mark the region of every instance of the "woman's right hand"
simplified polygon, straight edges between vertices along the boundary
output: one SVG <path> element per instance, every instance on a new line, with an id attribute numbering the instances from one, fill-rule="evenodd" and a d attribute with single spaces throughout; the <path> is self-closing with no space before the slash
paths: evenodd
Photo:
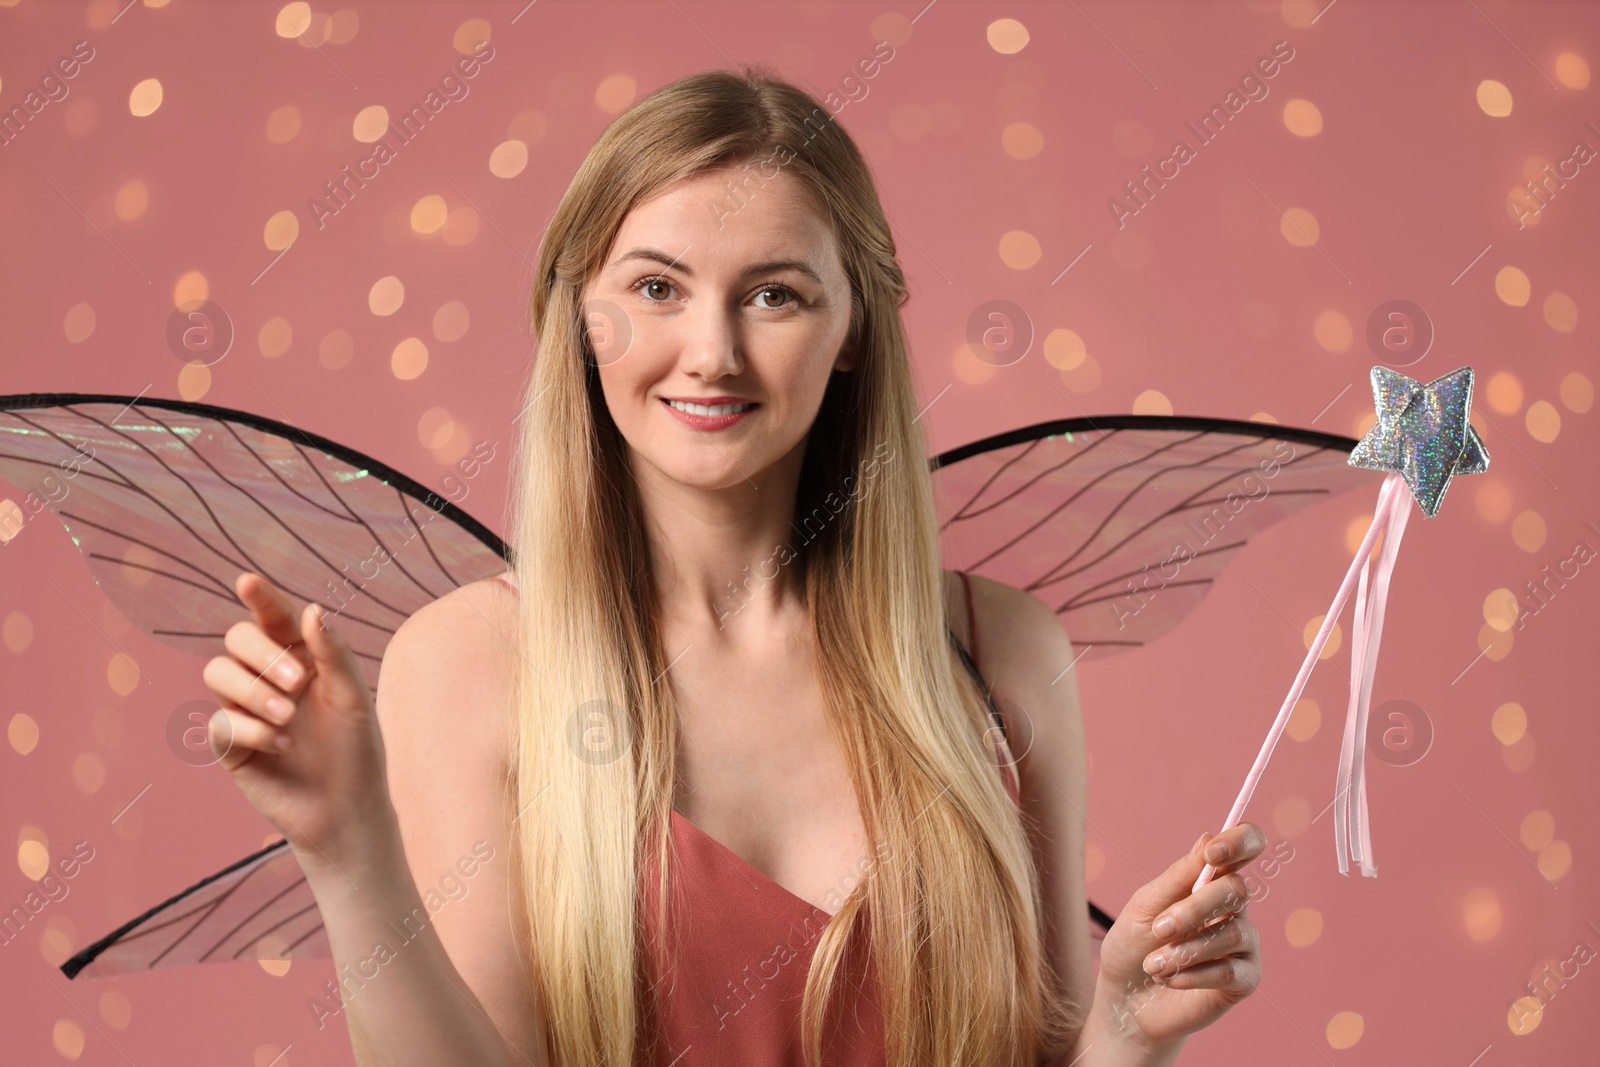
<path id="1" fill-rule="evenodd" d="M 326 620 L 321 604 L 308 603 L 297 620 L 285 595 L 257 573 L 244 572 L 236 580 L 235 591 L 253 615 L 229 628 L 223 643 L 229 654 L 212 658 L 203 669 L 203 680 L 222 705 L 208 723 L 208 739 L 213 752 L 258 812 L 289 841 L 302 865 L 317 864 L 337 868 L 342 859 L 359 860 L 358 851 L 373 844 L 395 825 L 387 787 L 384 751 L 372 694 L 346 641 Z"/>

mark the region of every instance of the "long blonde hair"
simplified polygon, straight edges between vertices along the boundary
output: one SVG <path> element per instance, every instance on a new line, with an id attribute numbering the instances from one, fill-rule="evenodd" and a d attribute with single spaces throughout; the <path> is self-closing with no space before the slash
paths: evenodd
<path id="1" fill-rule="evenodd" d="M 563 1067 L 610 1067 L 647 1061 L 640 1033 L 654 1002 L 642 983 L 641 871 L 654 850 L 664 930 L 671 874 L 667 835 L 677 770 L 676 716 L 636 489 L 623 443 L 602 396 L 585 326 L 582 297 L 629 209 L 682 178 L 758 160 L 780 160 L 829 214 L 852 290 L 851 371 L 832 375 L 803 460 L 793 525 L 809 538 L 791 564 L 812 620 L 822 696 L 854 787 L 871 854 L 883 858 L 844 900 L 817 940 L 802 1006 L 807 1061 L 821 1063 L 824 1015 L 846 948 L 866 925 L 891 1067 L 925 1063 L 1025 1067 L 1059 1051 L 1077 1024 L 1043 951 L 1039 881 L 1021 822 L 986 741 L 988 718 L 949 645 L 935 506 L 899 309 L 908 299 L 904 279 L 868 167 L 851 139 L 815 99 L 760 67 L 696 73 L 656 90 L 618 117 L 592 146 L 554 213 L 538 257 L 530 308 L 537 345 L 508 502 L 519 597 L 515 777 L 517 865 L 552 1062 Z"/>

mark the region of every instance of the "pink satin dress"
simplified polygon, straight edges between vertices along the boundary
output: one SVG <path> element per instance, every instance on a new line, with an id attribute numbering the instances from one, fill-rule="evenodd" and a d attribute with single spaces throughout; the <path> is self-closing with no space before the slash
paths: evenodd
<path id="1" fill-rule="evenodd" d="M 801 1002 L 810 961 L 830 914 L 787 890 L 674 810 L 669 821 L 673 854 L 672 912 L 678 942 L 672 959 L 663 967 L 658 951 L 646 951 L 645 975 L 660 991 L 660 1014 L 648 1010 L 641 1039 L 655 1042 L 654 1067 L 801 1067 Z M 824 1062 L 831 1067 L 882 1067 L 886 1060 L 882 1018 L 869 958 L 864 909 L 824 1023 Z M 641 916 L 648 945 L 658 946 L 656 865 L 652 857 L 642 872 Z M 1020 804 L 1018 783 L 1002 742 L 997 745 L 1000 772 L 1012 801 Z M 972 669 L 986 693 L 975 667 L 978 645 L 969 579 L 967 597 Z"/>

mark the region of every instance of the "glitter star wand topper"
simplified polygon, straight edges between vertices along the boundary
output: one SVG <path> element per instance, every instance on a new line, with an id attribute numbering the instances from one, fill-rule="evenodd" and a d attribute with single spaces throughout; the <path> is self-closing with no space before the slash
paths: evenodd
<path id="1" fill-rule="evenodd" d="M 1336 851 L 1341 875 L 1349 873 L 1347 855 L 1360 864 L 1362 876 L 1375 877 L 1378 871 L 1372 858 L 1363 757 L 1369 707 L 1389 582 L 1410 509 L 1402 484 L 1429 518 L 1436 514 L 1452 476 L 1487 471 L 1490 456 L 1469 420 L 1473 375 L 1470 365 L 1423 384 L 1383 366 L 1373 366 L 1371 376 L 1377 422 L 1350 452 L 1349 465 L 1388 472 L 1381 485 L 1374 517 L 1222 829 L 1227 830 L 1238 823 L 1354 585 L 1355 597 L 1351 646 L 1351 688 L 1334 798 Z M 1194 892 L 1210 880 L 1216 870 L 1208 862 L 1192 888 Z M 1384 537 L 1375 567 L 1369 567 L 1373 547 L 1381 533 Z"/>

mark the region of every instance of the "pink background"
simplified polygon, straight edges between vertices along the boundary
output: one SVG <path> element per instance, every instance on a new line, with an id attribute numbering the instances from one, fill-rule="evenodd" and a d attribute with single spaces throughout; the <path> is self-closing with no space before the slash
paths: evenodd
<path id="1" fill-rule="evenodd" d="M 1598 88 L 1562 54 L 1600 62 L 1600 12 L 1591 5 L 1476 3 L 1204 3 L 712 3 L 362 4 L 312 18 L 316 48 L 276 33 L 273 3 L 0 2 L 0 110 L 8 111 L 82 39 L 95 56 L 0 153 L 0 394 L 73 391 L 197 399 L 291 422 L 376 456 L 431 487 L 475 441 L 506 441 L 532 348 L 525 309 L 542 225 L 597 134 L 629 102 L 690 71 L 759 60 L 822 97 L 884 38 L 896 52 L 837 115 L 872 163 L 914 293 L 906 314 L 924 397 L 945 393 L 922 420 L 934 451 L 1042 420 L 1137 410 L 1279 421 L 1354 436 L 1371 413 L 1366 319 L 1383 302 L 1405 298 L 1427 310 L 1438 338 L 1405 373 L 1426 381 L 1468 363 L 1479 375 L 1474 417 L 1494 461 L 1490 473 L 1456 480 L 1437 519 L 1411 522 L 1395 579 L 1374 701 L 1412 700 L 1436 731 L 1430 751 L 1409 767 L 1368 760 L 1377 879 L 1338 875 L 1328 805 L 1337 761 L 1349 641 L 1311 679 L 1321 727 L 1282 742 L 1246 816 L 1294 851 L 1252 906 L 1265 967 L 1259 992 L 1190 1042 L 1181 1062 L 1534 1064 L 1590 1061 L 1600 1029 L 1600 968 L 1546 989 L 1538 1028 L 1514 1035 L 1507 1011 L 1533 977 L 1600 939 L 1594 882 L 1598 568 L 1588 565 L 1512 638 L 1486 627 L 1485 602 L 1600 541 L 1594 459 L 1600 436 L 1572 372 L 1595 378 L 1600 171 L 1586 165 L 1520 230 L 1507 194 L 1581 141 L 1600 149 Z M 68 983 L 54 965 L 145 908 L 258 847 L 269 829 L 219 769 L 185 767 L 162 735 L 171 708 L 206 695 L 198 660 L 169 651 L 118 619 L 57 523 L 40 516 L 0 550 L 0 720 L 26 714 L 40 725 L 36 748 L 0 747 L 1 831 L 43 830 L 53 860 L 84 839 L 96 850 L 69 892 L 1 951 L 6 1059 L 34 1065 L 77 1054 L 82 1063 L 273 1063 L 351 1063 L 343 1024 L 318 1032 L 306 1003 L 333 973 L 328 961 L 296 961 L 282 977 L 246 963 Z M 1092 758 L 1090 896 L 1110 911 L 1224 817 L 1305 651 L 1300 629 L 1327 608 L 1377 493 L 1373 484 L 1295 516 L 1247 548 L 1193 618 L 1147 651 L 1083 665 L 1081 688 Z M 306 204 L 340 168 L 370 154 L 351 129 L 363 107 L 409 108 L 456 62 L 468 19 L 487 19 L 496 58 L 321 231 Z M 206 373 L 183 375 L 164 330 L 191 271 L 238 330 L 232 350 Z M 998 369 L 962 349 L 969 315 L 998 297 L 1023 306 L 1039 336 L 1074 330 L 1088 355 L 1077 366 L 1063 336 Z M 1211 107 L 1279 40 L 1295 52 L 1214 143 L 1199 146 L 1184 125 Z M 1197 154 L 1119 231 L 1106 202 L 1181 136 Z M 504 473 L 489 472 L 462 506 L 503 534 Z M 112 641 L 152 683 L 122 697 L 109 684 Z M 391 273 L 405 284 L 404 304 L 384 318 L 368 310 L 369 287 Z M 427 346 L 427 370 L 401 381 L 388 356 L 407 337 Z M 527 166 L 508 178 L 490 172 L 491 153 L 508 138 L 527 144 Z M 412 205 L 439 195 L 450 218 L 441 233 L 412 232 Z M 10 859 L 0 865 L 0 908 L 18 903 L 35 885 Z M 471 325 L 450 342 L 434 335 L 435 310 L 460 300 Z M 1289 99 L 1315 104 L 1321 133 L 1299 137 L 1284 121 Z M 129 96 L 148 77 L 161 81 L 161 107 L 135 118 Z M 1511 113 L 1492 117 L 1478 101 L 1485 78 L 1508 88 Z M 987 33 L 996 18 L 1018 19 L 1031 38 L 1020 51 Z M 268 140 L 269 115 L 291 105 L 301 120 L 291 140 Z M 268 245 L 268 219 L 285 210 L 298 218 L 298 240 Z M 1497 293 L 1504 268 L 1523 272 L 1531 294 L 1520 306 Z M 1526 733 L 1490 727 L 1506 703 L 1525 709 Z M 1329 312 L 1354 338 L 1320 343 L 1314 324 Z M 1316 248 L 1289 243 L 1280 209 L 1304 232 L 1315 218 Z M 1561 420 L 1553 441 L 1531 433 L 1544 404 Z M 1322 919 L 1319 938 L 1291 946 L 1308 908 Z M 354 339 L 349 362 L 336 360 L 335 329 Z"/>

